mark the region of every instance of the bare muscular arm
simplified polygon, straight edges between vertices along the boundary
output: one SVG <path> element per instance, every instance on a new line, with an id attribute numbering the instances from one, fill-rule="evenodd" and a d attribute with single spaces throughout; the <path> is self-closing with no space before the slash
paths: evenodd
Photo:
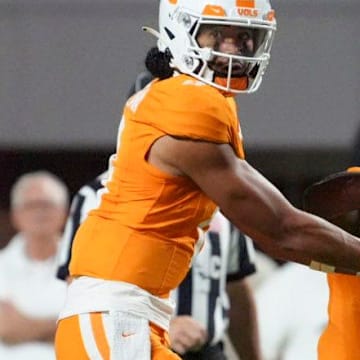
<path id="1" fill-rule="evenodd" d="M 148 160 L 155 166 L 171 174 L 190 177 L 221 209 L 225 216 L 236 226 L 255 240 L 257 244 L 273 257 L 294 261 L 308 265 L 314 260 L 323 263 L 330 264 L 339 268 L 360 271 L 360 240 L 325 220 L 295 208 L 286 199 L 276 188 L 247 162 L 236 157 L 230 145 L 179 139 L 166 136 L 157 141 L 152 148 Z"/>

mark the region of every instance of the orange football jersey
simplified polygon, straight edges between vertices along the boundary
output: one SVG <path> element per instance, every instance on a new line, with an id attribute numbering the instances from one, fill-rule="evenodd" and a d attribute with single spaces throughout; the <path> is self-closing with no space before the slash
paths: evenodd
<path id="1" fill-rule="evenodd" d="M 244 157 L 239 124 L 234 100 L 224 96 L 217 90 L 186 75 L 180 75 L 161 81 L 154 81 L 127 101 L 121 123 L 116 154 L 111 161 L 110 178 L 106 185 L 107 190 L 103 195 L 99 208 L 92 211 L 77 232 L 73 246 L 70 270 L 72 276 L 86 275 L 104 279 L 123 281 L 137 285 L 157 296 L 167 296 L 170 290 L 178 286 L 188 271 L 198 234 L 197 226 L 206 228 L 216 208 L 215 204 L 198 187 L 191 179 L 181 176 L 174 176 L 163 172 L 148 163 L 146 157 L 153 143 L 159 138 L 166 135 L 230 144 L 239 158 Z"/>
<path id="2" fill-rule="evenodd" d="M 351 360 L 360 359 L 360 349 L 358 339 L 360 332 L 360 278 L 356 276 L 337 274 L 328 274 L 328 281 L 330 293 L 328 310 L 329 316 L 329 321 L 327 326 L 319 341 L 319 360 Z"/>

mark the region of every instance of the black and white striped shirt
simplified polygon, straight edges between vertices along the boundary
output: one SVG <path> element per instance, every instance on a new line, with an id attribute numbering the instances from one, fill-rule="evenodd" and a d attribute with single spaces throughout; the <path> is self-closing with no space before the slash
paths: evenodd
<path id="1" fill-rule="evenodd" d="M 195 260 L 194 263 L 187 276 L 180 286 L 174 291 L 172 295 L 176 302 L 177 306 L 176 313 L 179 315 L 191 314 L 192 317 L 204 325 L 208 332 L 210 345 L 213 345 L 222 340 L 228 326 L 228 313 L 230 305 L 226 290 L 226 285 L 227 281 L 239 280 L 255 272 L 254 257 L 254 253 L 252 241 L 237 230 L 219 213 L 215 217 L 209 232 L 208 231 L 204 247 Z"/>
<path id="2" fill-rule="evenodd" d="M 176 315 L 190 315 L 201 323 L 207 328 L 209 336 L 209 342 L 212 346 L 222 340 L 228 325 L 229 300 L 226 291 L 226 282 L 241 279 L 255 272 L 252 241 L 237 230 L 218 212 L 212 222 L 210 230 L 207 234 L 205 244 L 202 250 L 195 259 L 194 263 L 187 276 L 179 287 L 171 295 L 177 302 Z M 71 256 L 71 247 L 75 232 L 90 210 L 96 207 L 99 203 L 103 187 L 102 183 L 106 176 L 105 172 L 89 183 L 82 187 L 73 199 L 69 216 L 64 232 L 59 260 L 60 264 L 57 275 L 61 279 L 66 279 L 69 273 L 68 268 Z"/>
<path id="3" fill-rule="evenodd" d="M 84 185 L 75 195 L 72 201 L 70 209 L 70 213 L 67 220 L 61 242 L 59 257 L 59 265 L 57 273 L 57 278 L 64 280 L 69 276 L 69 271 L 68 267 L 71 259 L 71 249 L 75 234 L 79 226 L 86 217 L 89 211 L 95 208 L 99 205 L 102 192 L 104 188 L 103 183 L 107 176 L 108 172 L 106 171 L 98 176 L 90 182 Z"/>

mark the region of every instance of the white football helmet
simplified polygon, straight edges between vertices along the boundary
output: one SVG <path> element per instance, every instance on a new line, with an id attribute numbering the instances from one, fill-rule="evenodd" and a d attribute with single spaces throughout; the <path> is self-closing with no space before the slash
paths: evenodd
<path id="1" fill-rule="evenodd" d="M 158 47 L 161 52 L 169 51 L 172 57 L 170 66 L 182 73 L 188 74 L 223 91 L 235 93 L 249 93 L 257 90 L 262 80 L 263 75 L 270 59 L 270 52 L 276 27 L 275 13 L 268 0 L 160 0 L 159 17 L 159 34 L 150 28 L 143 28 L 158 36 Z M 200 30 L 205 26 L 209 27 L 214 26 L 219 28 L 230 27 L 240 27 L 251 34 L 253 41 L 253 47 L 251 53 L 242 52 L 234 53 L 221 52 L 216 46 L 210 47 L 200 47 L 197 40 Z M 227 59 L 226 71 L 219 72 L 214 65 L 214 59 Z M 239 67 L 243 67 L 243 73 L 239 73 Z"/>

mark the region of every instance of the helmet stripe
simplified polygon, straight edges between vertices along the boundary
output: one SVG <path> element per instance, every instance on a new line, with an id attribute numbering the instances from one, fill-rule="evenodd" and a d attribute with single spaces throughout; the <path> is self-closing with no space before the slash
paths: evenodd
<path id="1" fill-rule="evenodd" d="M 251 8 L 255 8 L 255 0 L 237 0 L 236 2 L 236 6 L 239 7 Z"/>
<path id="2" fill-rule="evenodd" d="M 215 16 L 226 16 L 226 13 L 223 7 L 215 5 L 206 5 L 203 10 L 202 13 L 202 15 Z"/>

